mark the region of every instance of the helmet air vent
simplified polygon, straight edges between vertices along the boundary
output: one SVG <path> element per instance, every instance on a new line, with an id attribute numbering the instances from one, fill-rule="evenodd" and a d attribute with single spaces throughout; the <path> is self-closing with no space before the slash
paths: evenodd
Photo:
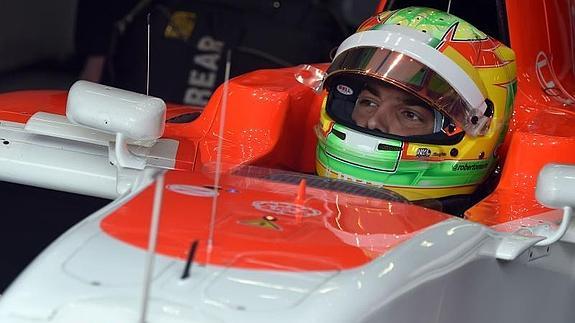
<path id="1" fill-rule="evenodd" d="M 379 143 L 377 148 L 378 150 L 389 151 L 401 151 L 402 149 L 402 147 L 398 146 L 394 146 L 386 144 Z"/>
<path id="2" fill-rule="evenodd" d="M 332 129 L 332 133 L 337 137 L 342 140 L 345 140 L 346 136 L 346 134 L 336 129 Z"/>

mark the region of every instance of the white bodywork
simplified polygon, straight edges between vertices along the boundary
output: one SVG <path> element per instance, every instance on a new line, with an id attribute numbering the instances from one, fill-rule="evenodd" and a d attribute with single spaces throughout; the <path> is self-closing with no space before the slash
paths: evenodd
<path id="1" fill-rule="evenodd" d="M 70 91 L 67 107 L 68 118 L 63 116 L 40 112 L 32 116 L 25 126 L 17 123 L 5 122 L 0 123 L 0 137 L 2 141 L 0 148 L 0 180 L 105 198 L 115 198 L 130 191 L 144 167 L 163 168 L 170 169 L 174 168 L 178 144 L 176 140 L 158 138 L 163 134 L 165 117 L 165 104 L 159 99 L 84 81 L 78 81 Z"/>
<path id="2" fill-rule="evenodd" d="M 105 198 L 116 198 L 121 194 L 127 192 L 141 171 L 132 169 L 118 167 L 114 165 L 114 154 L 109 153 L 114 147 L 114 136 L 109 136 L 111 141 L 90 139 L 85 141 L 83 136 L 76 135 L 72 138 L 73 131 L 68 133 L 69 137 L 53 134 L 43 134 L 27 131 L 22 124 L 4 122 L 0 123 L 0 138 L 6 138 L 0 144 L 0 166 L 3 170 L 0 174 L 0 180 Z M 150 147 L 140 146 L 129 146 L 134 153 L 146 159 L 146 166 L 162 168 L 173 168 L 178 145 L 177 141 L 169 139 L 160 139 Z M 46 120 L 46 123 L 56 122 L 52 120 Z M 32 118 L 30 122 L 35 122 L 36 118 Z M 62 118 L 57 115 L 53 118 Z M 52 128 L 57 127 L 52 123 Z"/>
<path id="3" fill-rule="evenodd" d="M 454 218 L 432 226 L 384 255 L 361 267 L 349 270 L 318 272 L 300 272 L 254 271 L 214 266 L 194 266 L 190 278 L 180 279 L 184 266 L 183 261 L 157 256 L 153 275 L 147 322 L 465 322 L 567 322 L 575 316 L 575 308 L 569 305 L 575 294 L 575 289 L 571 281 L 575 251 L 572 243 L 559 242 L 549 247 L 532 247 L 512 261 L 496 260 L 497 249 L 508 234 L 497 233 L 481 225 Z M 57 241 L 47 250 L 15 281 L 0 301 L 0 323 L 53 322 L 63 323 L 136 322 L 140 312 L 139 303 L 143 283 L 145 251 L 131 247 L 102 233 L 98 221 L 132 197 L 127 195 L 86 219 Z"/>

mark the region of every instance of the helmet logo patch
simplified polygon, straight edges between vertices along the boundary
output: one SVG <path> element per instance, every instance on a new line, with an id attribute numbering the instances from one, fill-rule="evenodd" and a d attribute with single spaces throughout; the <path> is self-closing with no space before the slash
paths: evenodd
<path id="1" fill-rule="evenodd" d="M 431 150 L 428 148 L 418 148 L 416 151 L 416 157 L 423 158 L 432 156 L 431 155 Z"/>
<path id="2" fill-rule="evenodd" d="M 353 91 L 350 87 L 343 84 L 338 84 L 336 88 L 338 92 L 344 95 L 351 96 L 349 95 L 353 95 Z"/>

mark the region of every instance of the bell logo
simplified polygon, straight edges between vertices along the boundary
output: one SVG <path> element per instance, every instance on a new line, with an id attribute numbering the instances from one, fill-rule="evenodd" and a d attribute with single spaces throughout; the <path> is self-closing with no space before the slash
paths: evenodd
<path id="1" fill-rule="evenodd" d="M 353 90 L 349 87 L 345 85 L 341 84 L 338 84 L 336 88 L 338 92 L 344 95 L 346 95 L 348 96 L 353 94 Z"/>

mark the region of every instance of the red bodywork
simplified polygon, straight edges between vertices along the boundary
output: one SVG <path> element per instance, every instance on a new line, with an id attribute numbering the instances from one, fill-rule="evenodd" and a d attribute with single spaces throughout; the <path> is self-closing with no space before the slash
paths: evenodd
<path id="1" fill-rule="evenodd" d="M 210 256 L 210 264 L 247 268 L 268 269 L 297 271 L 302 270 L 341 270 L 363 265 L 412 236 L 416 231 L 449 218 L 446 214 L 402 203 L 327 191 L 309 187 L 301 194 L 297 185 L 277 183 L 248 176 L 224 175 L 220 183 L 214 234 L 214 246 Z M 185 187 L 197 189 L 213 186 L 214 179 L 199 172 L 169 172 L 166 176 L 157 251 L 161 254 L 186 260 L 192 241 L 201 240 L 200 247 L 195 260 L 202 263 L 207 261 L 206 251 L 212 206 L 212 195 L 178 189 Z M 145 249 L 147 245 L 150 219 L 154 189 L 153 185 L 101 222 L 101 227 L 105 232 L 123 241 Z"/>
<path id="2" fill-rule="evenodd" d="M 502 152 L 505 158 L 501 180 L 495 191 L 483 201 L 466 212 L 467 219 L 490 225 L 502 223 L 540 213 L 547 209 L 536 201 L 534 192 L 538 173 L 545 164 L 553 162 L 560 163 L 575 163 L 575 130 L 573 126 L 575 122 L 575 86 L 574 27 L 575 19 L 572 15 L 575 1 L 528 1 L 510 0 L 506 2 L 511 46 L 516 52 L 518 91 L 515 102 L 513 119 Z"/>

